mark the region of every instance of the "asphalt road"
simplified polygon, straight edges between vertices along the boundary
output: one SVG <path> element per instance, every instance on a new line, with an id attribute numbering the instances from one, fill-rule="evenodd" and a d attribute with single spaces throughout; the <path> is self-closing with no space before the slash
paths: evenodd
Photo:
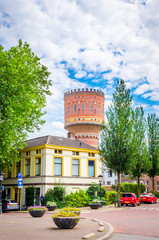
<path id="1" fill-rule="evenodd" d="M 141 240 L 145 239 L 143 240 L 159 239 L 159 203 L 157 204 L 142 204 L 139 206 L 134 207 L 130 206 L 126 206 L 119 208 L 108 208 L 107 211 L 103 210 L 98 211 L 94 212 L 82 213 L 83 216 L 90 218 L 94 218 L 108 222 L 114 227 L 115 233 L 115 234 L 112 239 L 116 240 L 120 239 L 125 240 L 127 239 L 132 240 L 136 239 Z"/>

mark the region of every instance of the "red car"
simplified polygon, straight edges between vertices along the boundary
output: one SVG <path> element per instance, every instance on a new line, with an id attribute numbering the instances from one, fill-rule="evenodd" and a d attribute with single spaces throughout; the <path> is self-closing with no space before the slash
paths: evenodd
<path id="1" fill-rule="evenodd" d="M 142 193 L 140 197 L 142 203 L 143 202 L 148 203 L 146 202 L 153 204 L 153 203 L 157 203 L 157 197 L 155 196 L 151 193 Z"/>
<path id="2" fill-rule="evenodd" d="M 137 204 L 139 207 L 140 203 L 139 197 L 138 199 L 134 193 L 124 193 L 121 198 L 121 206 L 123 206 L 123 204 L 126 204 L 127 207 L 129 203 L 130 204 L 131 204 L 135 207 Z"/>

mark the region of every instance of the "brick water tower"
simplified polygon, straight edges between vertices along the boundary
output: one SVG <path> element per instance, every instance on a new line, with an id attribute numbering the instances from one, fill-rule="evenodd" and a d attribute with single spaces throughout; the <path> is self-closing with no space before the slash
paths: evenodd
<path id="1" fill-rule="evenodd" d="M 65 129 L 68 130 L 68 137 L 78 139 L 98 149 L 98 145 L 99 133 L 102 127 L 102 122 L 104 119 L 104 93 L 98 90 L 93 89 L 79 90 L 81 89 L 75 90 L 77 89 L 66 92 L 64 95 L 64 115 L 65 113 L 64 121 Z"/>

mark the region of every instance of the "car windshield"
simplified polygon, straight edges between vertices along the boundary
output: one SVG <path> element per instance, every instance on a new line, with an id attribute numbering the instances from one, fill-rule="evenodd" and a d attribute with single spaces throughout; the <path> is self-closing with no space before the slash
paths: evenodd
<path id="1" fill-rule="evenodd" d="M 123 194 L 122 197 L 133 197 L 133 195 L 128 193 L 127 194 Z"/>
<path id="2" fill-rule="evenodd" d="M 148 196 L 149 196 L 149 194 L 141 194 L 141 196 L 145 196 L 143 197 Z"/>
<path id="3" fill-rule="evenodd" d="M 16 203 L 16 200 L 10 200 L 11 203 Z"/>

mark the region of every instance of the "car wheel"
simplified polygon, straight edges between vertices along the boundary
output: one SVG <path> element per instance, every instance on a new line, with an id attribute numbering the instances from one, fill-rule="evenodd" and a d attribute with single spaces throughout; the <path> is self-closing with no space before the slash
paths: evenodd
<path id="1" fill-rule="evenodd" d="M 136 203 L 134 203 L 133 206 L 134 208 L 136 205 Z"/>
<path id="2" fill-rule="evenodd" d="M 123 206 L 123 204 L 120 205 Z"/>
<path id="3" fill-rule="evenodd" d="M 153 200 L 151 200 L 151 204 L 153 204 Z"/>
<path id="4" fill-rule="evenodd" d="M 156 200 L 156 205 L 157 203 L 157 198 Z"/>
<path id="5" fill-rule="evenodd" d="M 128 206 L 128 204 L 125 205 Z"/>

